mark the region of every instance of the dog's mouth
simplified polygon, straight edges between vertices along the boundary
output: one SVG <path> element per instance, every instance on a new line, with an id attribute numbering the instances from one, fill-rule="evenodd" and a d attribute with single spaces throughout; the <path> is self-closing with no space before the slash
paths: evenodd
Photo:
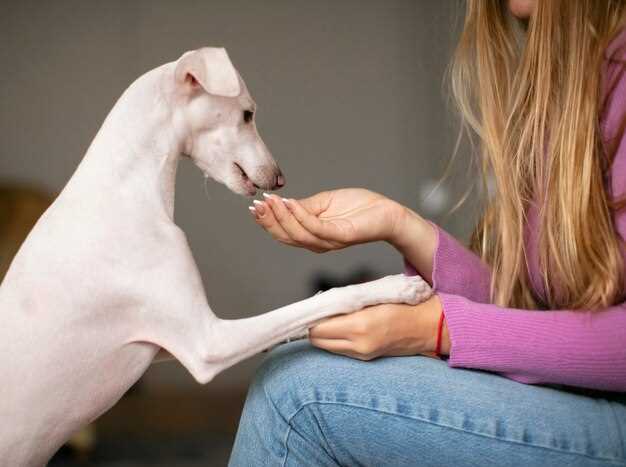
<path id="1" fill-rule="evenodd" d="M 252 181 L 246 172 L 238 163 L 233 163 L 240 176 L 243 184 L 246 191 L 249 196 L 254 196 L 260 187 Z"/>

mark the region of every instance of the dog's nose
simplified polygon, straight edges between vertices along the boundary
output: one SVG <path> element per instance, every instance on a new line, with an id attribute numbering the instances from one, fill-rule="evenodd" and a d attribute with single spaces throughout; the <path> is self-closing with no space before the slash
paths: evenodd
<path id="1" fill-rule="evenodd" d="M 276 178 L 276 188 L 282 188 L 285 184 L 285 178 L 281 171 L 279 173 Z"/>

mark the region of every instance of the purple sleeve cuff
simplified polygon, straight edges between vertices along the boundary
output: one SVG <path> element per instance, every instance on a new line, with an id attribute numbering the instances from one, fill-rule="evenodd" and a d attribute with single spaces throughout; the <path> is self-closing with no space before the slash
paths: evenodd
<path id="1" fill-rule="evenodd" d="M 535 311 L 511 309 L 473 302 L 462 296 L 439 293 L 451 343 L 449 365 L 453 367 L 473 368 L 501 373 L 505 376 L 523 383 L 548 383 L 615 391 L 626 391 L 626 348 L 623 343 L 626 326 L 626 309 L 622 305 L 599 311 Z"/>

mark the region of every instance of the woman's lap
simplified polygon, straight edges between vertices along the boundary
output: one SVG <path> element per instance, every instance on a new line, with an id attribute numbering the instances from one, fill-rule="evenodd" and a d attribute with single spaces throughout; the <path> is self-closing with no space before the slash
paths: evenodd
<path id="1" fill-rule="evenodd" d="M 625 465 L 626 405 L 542 387 L 524 385 L 492 374 L 448 368 L 444 362 L 424 357 L 386 358 L 365 362 L 335 355 L 313 348 L 306 342 L 296 342 L 275 348 L 261 367 L 249 392 L 231 459 L 231 466 L 274 465 L 296 466 L 411 465 L 429 466 L 510 465 Z"/>

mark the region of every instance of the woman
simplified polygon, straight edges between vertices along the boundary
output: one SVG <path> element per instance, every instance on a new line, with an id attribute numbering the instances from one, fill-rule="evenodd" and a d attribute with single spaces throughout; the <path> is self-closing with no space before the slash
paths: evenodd
<path id="1" fill-rule="evenodd" d="M 626 340 L 625 272 L 626 200 L 626 3 L 622 0 L 468 0 L 464 30 L 453 62 L 453 91 L 464 119 L 479 143 L 483 179 L 493 177 L 496 192 L 489 198 L 469 250 L 417 214 L 380 195 L 363 190 L 350 189 L 325 192 L 300 201 L 270 197 L 253 212 L 256 222 L 281 242 L 322 252 L 379 240 L 387 241 L 405 257 L 408 267 L 432 283 L 436 295 L 421 305 L 382 305 L 324 321 L 311 330 L 309 341 L 323 352 L 301 342 L 279 347 L 261 368 L 249 392 L 230 465 L 352 466 L 463 465 L 626 465 L 626 396 Z M 418 357 L 436 352 L 448 360 Z M 411 358 L 378 358 L 415 355 Z"/>

